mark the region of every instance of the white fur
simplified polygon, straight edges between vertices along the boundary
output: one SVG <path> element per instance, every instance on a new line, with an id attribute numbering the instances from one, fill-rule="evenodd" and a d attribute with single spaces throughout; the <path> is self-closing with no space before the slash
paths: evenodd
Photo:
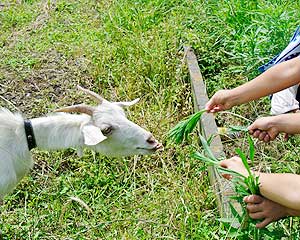
<path id="1" fill-rule="evenodd" d="M 30 152 L 29 152 L 26 140 L 24 126 L 24 121 L 22 117 L 18 114 L 13 114 L 7 110 L 4 109 L 0 109 L 0 200 L 6 193 L 10 192 L 25 175 L 33 165 L 33 163 Z"/>
<path id="2" fill-rule="evenodd" d="M 35 137 L 38 148 L 49 150 L 62 149 L 73 147 L 80 149 L 86 147 L 94 150 L 108 156 L 125 156 L 139 154 L 150 154 L 162 146 L 151 136 L 153 135 L 127 119 L 121 106 L 126 106 L 126 103 L 112 103 L 104 100 L 103 103 L 95 108 L 93 116 L 82 114 L 76 114 L 58 113 L 46 117 L 31 119 Z M 7 193 L 11 192 L 21 179 L 26 175 L 33 165 L 33 161 L 27 143 L 24 126 L 24 120 L 20 114 L 14 114 L 4 108 L 0 108 L 0 201 Z M 102 132 L 109 127 L 113 129 L 106 137 Z"/>

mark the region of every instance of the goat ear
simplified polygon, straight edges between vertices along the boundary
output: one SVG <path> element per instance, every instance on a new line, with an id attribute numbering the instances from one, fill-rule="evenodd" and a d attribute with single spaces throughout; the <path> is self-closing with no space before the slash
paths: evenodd
<path id="1" fill-rule="evenodd" d="M 82 127 L 82 131 L 84 138 L 84 143 L 87 145 L 91 146 L 96 145 L 101 142 L 105 140 L 107 137 L 103 135 L 100 129 L 101 128 L 96 127 L 92 125 L 86 125 Z"/>
<path id="2" fill-rule="evenodd" d="M 140 98 L 138 98 L 134 100 L 129 102 L 116 102 L 114 103 L 121 107 L 126 107 L 131 106 L 139 102 Z"/>

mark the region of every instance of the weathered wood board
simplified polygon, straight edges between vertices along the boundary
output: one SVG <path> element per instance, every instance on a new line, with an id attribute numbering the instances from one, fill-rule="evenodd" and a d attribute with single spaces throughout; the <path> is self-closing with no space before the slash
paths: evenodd
<path id="1" fill-rule="evenodd" d="M 205 84 L 202 77 L 196 56 L 193 51 L 190 47 L 184 47 L 186 59 L 186 61 L 189 71 L 193 95 L 195 112 L 205 108 L 205 105 L 209 99 L 208 98 Z M 230 197 L 234 194 L 231 183 L 223 178 L 216 170 L 213 166 L 208 169 L 210 183 L 213 188 L 216 195 L 219 212 L 222 217 L 232 217 L 231 212 L 229 206 Z M 203 114 L 203 115 L 200 121 L 201 133 L 206 139 L 212 135 L 216 135 L 211 143 L 210 147 L 213 153 L 217 158 L 226 156 L 223 151 L 223 147 L 220 136 L 218 134 L 217 126 L 213 114 Z"/>

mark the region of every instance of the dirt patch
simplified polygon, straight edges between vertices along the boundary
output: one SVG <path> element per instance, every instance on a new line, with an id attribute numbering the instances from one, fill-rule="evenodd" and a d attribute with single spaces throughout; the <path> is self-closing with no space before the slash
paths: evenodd
<path id="1" fill-rule="evenodd" d="M 5 67 L 1 69 L 0 86 L 0 106 L 5 107 L 13 111 L 17 110 L 23 112 L 28 117 L 35 117 L 53 110 L 54 108 L 75 103 L 80 103 L 84 100 L 81 94 L 80 95 L 76 93 L 76 85 L 78 84 L 86 87 L 90 87 L 93 81 L 90 75 L 87 71 L 89 63 L 87 59 L 83 58 L 77 59 L 68 59 L 64 56 L 56 51 L 52 50 L 40 56 L 35 56 L 38 62 L 33 68 L 26 68 L 16 69 Z"/>

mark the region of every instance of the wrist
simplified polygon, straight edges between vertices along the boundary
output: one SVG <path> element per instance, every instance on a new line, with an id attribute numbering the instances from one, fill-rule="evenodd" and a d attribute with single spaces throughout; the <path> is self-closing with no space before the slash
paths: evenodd
<path id="1" fill-rule="evenodd" d="M 270 126 L 271 127 L 275 128 L 278 132 L 283 132 L 291 134 L 296 134 L 300 132 L 300 124 L 299 126 L 300 118 L 300 114 L 296 113 L 289 113 L 287 114 L 282 114 L 277 116 L 271 117 L 270 124 L 269 122 Z"/>
<path id="2" fill-rule="evenodd" d="M 230 102 L 231 107 L 238 105 L 239 105 L 243 102 L 239 101 L 241 100 L 240 92 L 239 94 L 238 88 L 233 88 L 235 89 L 228 90 L 229 92 L 227 96 L 228 96 L 227 102 Z"/>
<path id="3" fill-rule="evenodd" d="M 286 214 L 286 216 L 300 216 L 300 210 L 290 209 L 292 208 L 286 208 L 285 212 Z"/>
<path id="4" fill-rule="evenodd" d="M 269 129 L 273 128 L 277 130 L 278 132 L 282 132 L 284 130 L 282 129 L 284 124 L 283 123 L 285 120 L 286 115 L 282 114 L 282 115 L 273 116 L 269 117 L 270 119 L 269 118 L 267 129 Z"/>

